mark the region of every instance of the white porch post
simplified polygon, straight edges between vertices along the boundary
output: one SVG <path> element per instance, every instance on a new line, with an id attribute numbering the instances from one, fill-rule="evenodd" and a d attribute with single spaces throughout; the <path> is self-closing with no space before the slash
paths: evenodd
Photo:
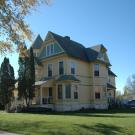
<path id="1" fill-rule="evenodd" d="M 42 87 L 40 87 L 40 105 L 42 105 Z"/>

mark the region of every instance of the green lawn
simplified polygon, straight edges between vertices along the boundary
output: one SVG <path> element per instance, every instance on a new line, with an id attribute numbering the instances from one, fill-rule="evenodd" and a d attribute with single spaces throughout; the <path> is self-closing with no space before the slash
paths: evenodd
<path id="1" fill-rule="evenodd" d="M 114 110 L 112 111 L 95 111 L 97 112 L 91 111 L 84 112 L 64 113 L 58 113 L 38 114 L 17 113 L 10 113 L 0 112 L 0 130 L 3 130 L 22 134 L 31 135 L 124 135 L 134 135 L 135 133 L 135 110 L 124 110 L 118 111 Z"/>

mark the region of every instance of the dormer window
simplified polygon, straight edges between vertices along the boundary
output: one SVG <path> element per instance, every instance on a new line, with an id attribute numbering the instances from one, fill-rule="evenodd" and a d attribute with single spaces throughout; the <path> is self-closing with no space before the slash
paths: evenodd
<path id="1" fill-rule="evenodd" d="M 46 56 L 50 56 L 54 54 L 54 45 L 52 43 L 51 45 L 47 45 L 46 50 Z"/>
<path id="2" fill-rule="evenodd" d="M 94 76 L 99 76 L 99 64 L 94 64 Z"/>

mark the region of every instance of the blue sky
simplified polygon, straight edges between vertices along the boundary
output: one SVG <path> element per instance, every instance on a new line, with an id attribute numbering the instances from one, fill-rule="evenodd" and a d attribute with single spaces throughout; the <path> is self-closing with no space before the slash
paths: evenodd
<path id="1" fill-rule="evenodd" d="M 135 73 L 135 15 L 135 0 L 54 0 L 50 6 L 43 6 L 45 5 L 40 6 L 36 12 L 34 11 L 31 15 L 26 17 L 26 20 L 30 26 L 31 30 L 33 31 L 35 36 L 39 33 L 44 40 L 44 38 L 48 31 L 51 31 L 64 36 L 67 35 L 71 37 L 71 39 L 79 42 L 83 44 L 84 46 L 89 47 L 93 45 L 101 43 L 105 45 L 108 50 L 108 54 L 112 65 L 112 69 L 118 76 L 116 80 L 117 89 L 122 91 L 128 77 L 134 73 Z M 15 69 L 15 73 L 17 77 L 18 63 L 18 55 L 16 54 L 6 56 L 10 58 L 10 62 Z M 0 60 L 0 64 L 2 63 L 3 57 Z"/>

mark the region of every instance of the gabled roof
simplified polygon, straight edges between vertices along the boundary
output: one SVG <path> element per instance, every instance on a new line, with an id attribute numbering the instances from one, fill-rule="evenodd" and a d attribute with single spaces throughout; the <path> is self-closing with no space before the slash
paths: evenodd
<path id="1" fill-rule="evenodd" d="M 101 50 L 103 50 L 107 51 L 107 49 L 101 44 L 88 48 L 86 48 L 81 44 L 70 39 L 70 37 L 66 36 L 64 37 L 49 31 L 48 33 L 52 35 L 50 36 L 55 39 L 55 41 L 59 44 L 66 54 L 72 57 L 77 58 L 81 60 L 87 61 L 89 62 L 94 61 L 98 60 L 96 61 L 101 61 L 101 62 L 106 64 L 109 65 L 111 64 L 106 61 L 104 61 L 98 58 L 100 53 L 101 53 Z M 35 49 L 40 48 L 43 42 L 39 34 L 38 36 L 33 44 L 33 48 Z M 39 58 L 45 58 L 45 50 L 42 50 L 39 56 L 41 57 Z"/>
<path id="2" fill-rule="evenodd" d="M 66 36 L 67 37 L 63 37 L 59 35 L 52 32 L 50 32 L 53 36 L 56 41 L 57 41 L 67 54 L 73 57 L 81 59 L 87 61 L 87 59 L 88 61 L 87 56 L 85 52 L 85 47 L 81 44 L 70 39 L 70 37 Z"/>
<path id="3" fill-rule="evenodd" d="M 109 68 L 108 71 L 108 75 L 114 76 L 117 77 L 115 73 L 113 73 Z"/>
<path id="4" fill-rule="evenodd" d="M 106 49 L 102 44 L 91 47 L 90 48 L 86 48 L 81 44 L 70 39 L 70 37 L 66 36 L 64 37 L 59 35 L 52 32 L 50 32 L 55 40 L 56 40 L 63 49 L 65 52 L 67 54 L 72 57 L 78 58 L 82 60 L 89 61 L 97 61 L 95 60 L 101 61 L 98 58 L 99 52 L 100 54 L 101 49 L 105 49 L 106 52 Z M 110 63 L 105 63 L 108 64 L 110 65 Z"/>
<path id="5" fill-rule="evenodd" d="M 39 49 L 41 46 L 43 42 L 42 37 L 41 39 L 40 35 L 38 35 L 32 45 L 33 49 Z"/>

